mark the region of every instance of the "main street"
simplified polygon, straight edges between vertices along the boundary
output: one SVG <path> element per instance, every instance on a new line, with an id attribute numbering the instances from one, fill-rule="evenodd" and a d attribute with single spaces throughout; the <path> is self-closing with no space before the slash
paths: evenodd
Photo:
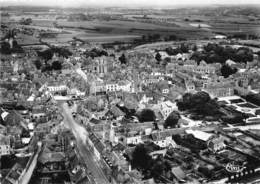
<path id="1" fill-rule="evenodd" d="M 80 125 L 73 119 L 71 111 L 68 106 L 67 103 L 61 103 L 60 108 L 61 112 L 64 118 L 63 121 L 66 126 L 71 129 L 73 133 L 76 138 L 76 140 L 80 155 L 81 155 L 84 160 L 86 165 L 87 165 L 88 169 L 92 174 L 95 179 L 96 184 L 108 184 L 110 183 L 102 170 L 98 165 L 93 154 L 89 150 L 87 147 L 86 143 L 86 139 L 88 135 L 88 133 L 85 128 Z"/>

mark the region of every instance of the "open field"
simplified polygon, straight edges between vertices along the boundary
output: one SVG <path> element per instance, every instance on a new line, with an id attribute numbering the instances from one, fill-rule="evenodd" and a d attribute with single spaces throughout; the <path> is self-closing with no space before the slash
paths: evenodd
<path id="1" fill-rule="evenodd" d="M 31 28 L 46 30 L 49 28 L 52 30 L 59 29 L 63 32 L 58 34 L 57 38 L 42 38 L 43 41 L 63 43 L 70 41 L 74 37 L 91 42 L 100 42 L 129 41 L 146 36 L 158 34 L 161 36 L 161 41 L 173 35 L 179 39 L 196 40 L 212 38 L 215 34 L 223 34 L 228 35 L 244 33 L 247 34 L 260 35 L 260 19 L 258 15 L 253 13 L 240 15 L 237 8 L 224 10 L 226 8 L 220 9 L 188 9 L 190 8 L 177 10 L 158 10 L 140 11 L 134 10 L 132 13 L 131 10 L 127 11 L 119 12 L 122 18 L 107 20 L 96 18 L 89 21 L 67 21 L 55 18 L 55 13 L 47 11 L 31 12 L 31 9 L 23 15 L 15 12 L 11 13 L 10 22 L 14 21 L 18 21 L 22 18 L 26 18 L 31 16 L 32 20 Z M 69 14 L 65 12 L 63 15 L 67 15 L 78 12 L 71 10 Z M 36 39 L 26 38 L 30 42 L 34 42 Z M 97 16 L 96 12 L 90 15 Z M 13 24 L 17 26 L 17 22 Z M 236 15 L 237 11 L 239 16 Z M 56 24 L 58 28 L 55 27 Z"/>
<path id="2" fill-rule="evenodd" d="M 155 25 L 157 24 L 139 22 L 114 20 L 110 21 L 101 21 L 97 20 L 93 21 L 82 21 L 78 22 L 60 21 L 58 19 L 57 23 L 64 31 L 70 34 L 59 34 L 56 39 L 44 39 L 45 41 L 58 42 L 66 42 L 70 40 L 74 37 L 76 37 L 86 41 L 101 42 L 126 41 L 130 41 L 134 39 L 139 38 L 143 35 L 155 34 L 159 34 L 163 36 L 176 35 L 177 37 L 189 39 L 203 38 L 210 36 L 212 34 L 204 30 L 196 28 L 191 26 L 187 27 L 183 27 L 176 25 L 169 26 Z M 53 20 L 34 20 L 32 25 L 35 27 L 39 26 L 39 28 L 48 27 L 53 28 Z"/>

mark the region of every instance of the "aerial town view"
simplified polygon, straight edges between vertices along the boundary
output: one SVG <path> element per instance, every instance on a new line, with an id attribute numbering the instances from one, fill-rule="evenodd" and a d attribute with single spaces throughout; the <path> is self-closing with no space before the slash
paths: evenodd
<path id="1" fill-rule="evenodd" d="M 191 184 L 260 183 L 260 0 L 184 0 L 180 2 L 168 0 L 86 0 L 0 0 L 0 180 L 0 184 L 170 184 L 187 183 Z"/>

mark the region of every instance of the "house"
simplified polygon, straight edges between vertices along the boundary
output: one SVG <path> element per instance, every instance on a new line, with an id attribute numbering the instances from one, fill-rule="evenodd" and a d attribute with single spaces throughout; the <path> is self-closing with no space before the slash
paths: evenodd
<path id="1" fill-rule="evenodd" d="M 47 133 L 51 132 L 52 128 L 53 128 L 59 124 L 59 122 L 55 122 L 49 121 L 50 122 L 38 124 L 35 129 L 34 131 L 36 134 L 45 135 Z"/>
<path id="2" fill-rule="evenodd" d="M 96 81 L 92 81 L 90 84 L 90 94 L 92 94 L 103 93 L 107 91 L 106 84 L 102 81 L 104 80 L 94 80 Z"/>
<path id="3" fill-rule="evenodd" d="M 7 129 L 4 125 L 0 124 L 0 136 L 2 134 L 6 134 L 7 133 Z"/>
<path id="4" fill-rule="evenodd" d="M 172 138 L 172 136 L 167 136 L 169 137 L 160 137 L 156 139 L 153 138 L 153 141 L 154 143 L 162 148 L 165 148 L 169 146 L 175 147 L 176 144 Z M 153 133 L 152 136 L 154 136 Z"/>
<path id="5" fill-rule="evenodd" d="M 194 82 L 190 80 L 187 80 L 186 82 L 185 80 L 186 90 L 188 93 L 196 92 L 194 91 L 196 90 Z"/>
<path id="6" fill-rule="evenodd" d="M 102 157 L 101 156 L 102 154 L 105 149 L 105 147 L 104 143 L 100 141 L 98 137 L 93 133 L 90 133 L 89 137 L 88 135 L 88 144 L 90 145 L 91 149 L 94 153 L 94 154 L 99 161 Z"/>
<path id="7" fill-rule="evenodd" d="M 11 137 L 0 134 L 0 156 L 5 155 L 10 155 L 11 151 L 10 138 Z"/>
<path id="8" fill-rule="evenodd" d="M 150 101 L 154 100 L 155 96 L 153 93 L 143 93 L 139 95 L 143 95 L 141 97 L 141 99 L 139 103 L 148 103 Z"/>
<path id="9" fill-rule="evenodd" d="M 227 36 L 223 35 L 215 35 L 214 38 L 217 39 L 227 39 Z"/>
<path id="10" fill-rule="evenodd" d="M 120 108 L 115 105 L 113 105 L 106 114 L 106 115 L 110 115 L 114 118 L 119 118 L 120 119 L 124 117 L 125 115 L 125 114 Z"/>
<path id="11" fill-rule="evenodd" d="M 167 149 L 162 149 L 164 150 L 160 150 L 154 151 L 148 154 L 151 156 L 152 156 L 153 159 L 155 159 L 160 155 L 162 155 L 164 157 L 166 155 Z"/>
<path id="12" fill-rule="evenodd" d="M 181 182 L 185 182 L 186 175 L 183 170 L 182 170 L 180 166 L 175 166 L 177 167 L 172 167 L 171 172 L 172 170 L 173 175 Z"/>
<path id="13" fill-rule="evenodd" d="M 134 136 L 126 137 L 126 143 L 127 145 L 132 144 L 136 145 L 143 142 L 141 138 L 141 135 L 136 135 Z"/>
<path id="14" fill-rule="evenodd" d="M 231 80 L 219 79 L 217 80 L 212 80 L 204 83 L 202 89 L 204 91 L 208 93 L 213 97 L 222 97 L 235 95 L 234 94 L 235 83 Z"/>
<path id="15" fill-rule="evenodd" d="M 66 91 L 67 93 L 68 87 L 65 85 L 54 85 L 56 86 L 50 85 L 52 86 L 47 86 L 47 90 L 52 93 L 54 93 Z"/>
<path id="16" fill-rule="evenodd" d="M 124 80 L 122 80 L 117 83 L 118 85 L 118 90 L 121 90 L 127 92 L 133 92 L 134 87 L 133 89 L 132 87 L 132 83 L 130 81 Z"/>
<path id="17" fill-rule="evenodd" d="M 172 132 L 168 130 L 163 131 L 162 129 L 162 131 L 151 133 L 150 136 L 154 144 L 155 144 L 161 147 L 161 148 L 165 148 L 170 146 L 175 148 L 176 147 L 176 143 L 175 142 L 172 138 Z"/>
<path id="18" fill-rule="evenodd" d="M 16 184 L 20 183 L 20 180 L 23 175 L 25 167 L 24 163 L 23 165 L 22 165 L 18 163 L 16 163 L 11 169 L 5 177 L 1 182 L 1 184 Z"/>
<path id="19" fill-rule="evenodd" d="M 34 109 L 33 107 L 31 114 L 31 118 L 36 119 L 38 119 L 46 116 L 46 109 L 43 107 L 35 107 Z"/>
<path id="20" fill-rule="evenodd" d="M 185 71 L 201 74 L 203 75 L 208 74 L 214 74 L 216 70 L 216 66 L 212 64 L 211 66 L 211 64 L 207 64 L 205 61 L 201 61 L 199 65 L 198 65 L 196 61 L 192 60 L 189 60 L 184 63 L 184 64 L 180 69 L 184 70 Z"/>
<path id="21" fill-rule="evenodd" d="M 119 91 L 119 88 L 117 83 L 115 82 L 108 82 L 107 84 L 106 82 L 105 88 L 107 92 L 112 92 Z"/>
<path id="22" fill-rule="evenodd" d="M 184 61 L 188 59 L 189 59 L 190 55 L 189 57 L 189 54 L 185 53 L 181 54 L 182 53 L 178 53 L 175 57 L 176 60 L 180 60 Z"/>
<path id="23" fill-rule="evenodd" d="M 159 109 L 161 113 L 163 116 L 164 120 L 166 119 L 173 110 L 177 110 L 177 108 L 176 103 L 174 103 L 168 100 L 168 101 L 161 102 L 159 105 Z"/>
<path id="24" fill-rule="evenodd" d="M 213 134 L 208 133 L 198 130 L 196 130 L 188 129 L 184 131 L 188 134 L 190 134 L 194 136 L 194 138 L 195 138 L 204 142 L 206 142 L 210 140 L 212 138 Z"/>
<path id="25" fill-rule="evenodd" d="M 108 57 L 103 56 L 101 57 L 99 57 L 95 58 L 93 66 L 93 72 L 95 72 L 99 74 L 104 74 L 108 72 L 108 59 L 112 60 L 110 59 L 113 59 Z"/>
<path id="26" fill-rule="evenodd" d="M 161 93 L 166 94 L 168 94 L 170 90 L 169 86 L 171 86 L 167 83 L 169 82 L 165 80 L 160 81 L 158 84 L 157 82 L 157 86 Z"/>
<path id="27" fill-rule="evenodd" d="M 58 172 L 66 172 L 66 167 L 65 163 L 66 163 L 65 153 L 63 152 L 47 152 L 47 150 L 43 150 L 43 151 L 38 158 L 38 161 L 39 165 L 37 169 L 38 171 L 39 172 L 43 174 L 48 174 Z"/>
<path id="28" fill-rule="evenodd" d="M 223 137 L 217 137 L 215 138 L 214 138 L 208 141 L 208 149 L 212 151 L 213 152 L 217 152 L 223 150 L 226 146 L 227 145 L 223 142 L 225 141 Z"/>

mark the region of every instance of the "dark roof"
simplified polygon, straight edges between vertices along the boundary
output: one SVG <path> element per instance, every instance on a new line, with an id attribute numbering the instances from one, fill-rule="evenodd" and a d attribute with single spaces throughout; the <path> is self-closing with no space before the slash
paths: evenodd
<path id="1" fill-rule="evenodd" d="M 126 148 L 122 143 L 119 143 L 113 147 L 114 150 L 123 152 Z"/>
<path id="2" fill-rule="evenodd" d="M 102 152 L 105 148 L 104 144 L 98 139 L 94 133 L 93 133 L 89 135 L 89 138 L 92 142 L 96 148 L 101 154 Z"/>
<path id="3" fill-rule="evenodd" d="M 6 125 L 15 126 L 19 126 L 22 119 L 21 118 L 16 112 L 12 111 L 5 117 L 5 121 L 4 119 Z"/>
<path id="4" fill-rule="evenodd" d="M 99 124 L 103 121 L 93 118 L 92 118 L 88 121 L 94 124 Z"/>
<path id="5" fill-rule="evenodd" d="M 175 177 L 179 180 L 184 180 L 185 178 L 185 174 L 182 169 L 178 166 L 179 167 L 173 167 L 171 170 Z"/>
<path id="6" fill-rule="evenodd" d="M 50 162 L 59 162 L 64 161 L 65 157 L 65 154 L 63 152 L 59 152 L 49 153 L 44 152 L 39 156 L 38 161 L 41 162 L 43 164 Z"/>
<path id="7" fill-rule="evenodd" d="M 116 106 L 112 106 L 110 110 L 110 112 L 116 117 L 123 116 L 126 114 L 124 112 L 117 107 Z"/>

